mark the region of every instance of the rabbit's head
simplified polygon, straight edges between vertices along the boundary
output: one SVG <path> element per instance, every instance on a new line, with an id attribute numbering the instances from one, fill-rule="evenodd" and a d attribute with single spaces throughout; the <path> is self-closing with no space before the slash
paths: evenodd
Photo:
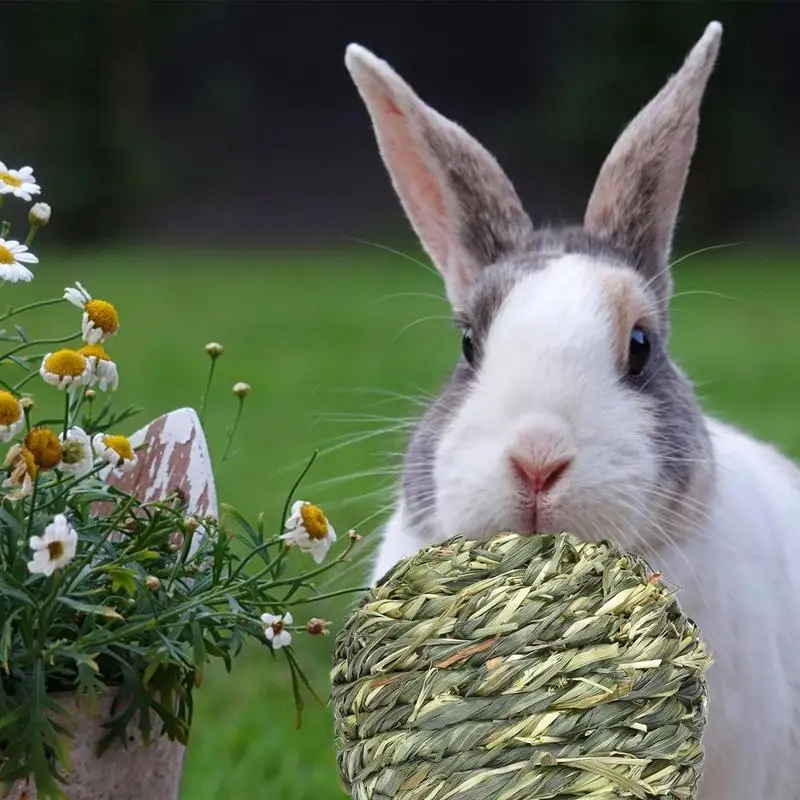
<path id="1" fill-rule="evenodd" d="M 459 360 L 448 384 L 420 421 L 408 449 L 402 486 L 402 513 L 409 530 L 427 541 L 460 533 L 473 538 L 508 529 L 528 533 L 568 530 L 590 539 L 612 536 L 626 547 L 641 548 L 672 538 L 702 511 L 713 480 L 710 446 L 704 420 L 690 385 L 668 357 L 671 240 L 696 137 L 701 99 L 719 48 L 722 28 L 712 22 L 678 71 L 624 130 L 601 168 L 580 227 L 535 230 L 508 178 L 491 154 L 459 126 L 431 108 L 385 63 L 357 44 L 347 47 L 346 64 L 369 112 L 382 156 L 409 220 L 441 276 L 463 337 Z"/>

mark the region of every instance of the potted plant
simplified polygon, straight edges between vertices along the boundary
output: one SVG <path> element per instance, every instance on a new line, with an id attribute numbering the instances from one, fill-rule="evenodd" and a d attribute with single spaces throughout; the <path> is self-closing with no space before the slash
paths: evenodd
<path id="1" fill-rule="evenodd" d="M 111 302 L 94 298 L 79 283 L 59 297 L 8 309 L 0 319 L 14 329 L 0 331 L 0 396 L 0 446 L 7 447 L 0 496 L 0 797 L 85 800 L 177 798 L 185 746 L 191 729 L 194 692 L 210 659 L 220 659 L 228 670 L 249 639 L 286 660 L 298 705 L 303 691 L 311 691 L 291 644 L 294 632 L 326 633 L 325 620 L 294 620 L 289 610 L 325 597 L 316 592 L 312 579 L 345 560 L 359 537 L 353 531 L 337 545 L 335 532 L 320 508 L 293 498 L 314 457 L 290 491 L 279 526 L 271 533 L 261 517 L 253 524 L 231 506 L 218 507 L 211 460 L 201 420 L 221 345 L 208 344 L 209 377 L 200 414 L 187 407 L 162 416 L 129 437 L 119 432 L 136 409 L 114 412 L 111 397 L 118 384 L 118 368 L 105 346 L 119 329 L 119 314 Z M 17 323 L 26 310 L 59 302 L 72 303 L 81 331 L 51 342 L 60 346 L 44 355 L 28 355 L 42 344 Z M 28 266 L 38 262 L 29 249 L 38 230 L 49 221 L 50 207 L 38 202 L 31 207 L 26 242 L 10 240 L 8 222 L 0 230 L 0 277 L 10 284 L 34 278 Z M 0 200 L 14 196 L 28 202 L 40 191 L 31 169 L 9 170 L 0 162 Z M 42 417 L 36 395 L 63 392 L 62 414 Z M 231 445 L 250 386 L 234 386 L 237 410 L 223 458 Z M 299 572 L 287 570 L 291 548 L 303 554 Z"/>

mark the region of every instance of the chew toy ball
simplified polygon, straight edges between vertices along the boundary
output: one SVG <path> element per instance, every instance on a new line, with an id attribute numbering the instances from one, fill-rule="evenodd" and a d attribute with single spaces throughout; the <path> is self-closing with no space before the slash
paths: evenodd
<path id="1" fill-rule="evenodd" d="M 654 798 L 685 800 L 695 797 L 703 760 L 701 738 L 706 722 L 707 689 L 704 674 L 712 661 L 695 624 L 681 613 L 675 598 L 641 558 L 623 554 L 608 543 L 587 543 L 567 534 L 536 536 L 504 534 L 483 542 L 458 538 L 429 548 L 395 566 L 350 615 L 337 638 L 332 679 L 338 767 L 342 784 L 355 800 L 502 800 Z"/>

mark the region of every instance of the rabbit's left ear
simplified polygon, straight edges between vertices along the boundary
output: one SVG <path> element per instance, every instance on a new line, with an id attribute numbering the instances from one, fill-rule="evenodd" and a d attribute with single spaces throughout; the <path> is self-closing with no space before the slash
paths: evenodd
<path id="1" fill-rule="evenodd" d="M 672 285 L 668 262 L 673 234 L 690 162 L 695 146 L 701 101 L 720 46 L 722 27 L 719 22 L 711 22 L 678 71 L 673 75 L 659 93 L 643 108 L 622 133 L 602 166 L 585 213 L 584 228 L 615 244 L 628 254 L 663 303 L 668 303 Z"/>

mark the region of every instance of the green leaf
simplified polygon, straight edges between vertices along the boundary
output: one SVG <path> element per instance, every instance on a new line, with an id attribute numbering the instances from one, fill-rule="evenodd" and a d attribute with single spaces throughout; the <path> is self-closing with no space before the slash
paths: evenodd
<path id="1" fill-rule="evenodd" d="M 20 588 L 16 588 L 9 583 L 1 573 L 0 576 L 0 594 L 13 598 L 32 608 L 36 608 L 36 601 L 26 592 Z"/>
<path id="2" fill-rule="evenodd" d="M 112 592 L 118 592 L 122 590 L 130 596 L 135 596 L 137 587 L 136 575 L 132 570 L 125 568 L 115 567 L 104 570 L 111 579 L 111 586 Z"/>
<path id="3" fill-rule="evenodd" d="M 116 610 L 110 607 L 101 605 L 94 605 L 82 602 L 66 596 L 61 596 L 57 598 L 58 602 L 72 609 L 89 615 L 102 616 L 113 619 L 118 619 L 122 620 L 123 618 Z"/>

